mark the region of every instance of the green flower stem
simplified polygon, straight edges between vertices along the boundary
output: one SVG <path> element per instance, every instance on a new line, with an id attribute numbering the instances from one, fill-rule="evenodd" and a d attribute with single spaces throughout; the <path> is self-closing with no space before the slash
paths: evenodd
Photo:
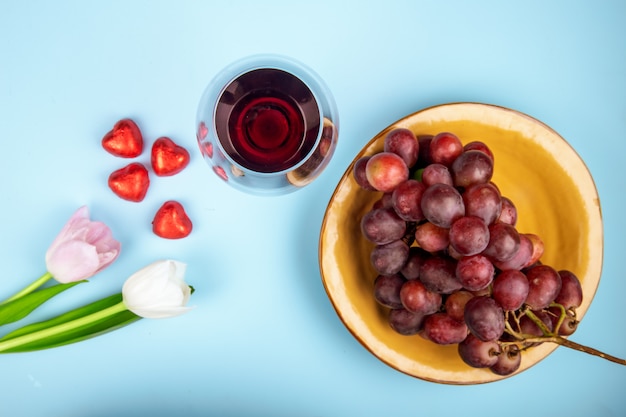
<path id="1" fill-rule="evenodd" d="M 122 301 L 109 307 L 91 314 L 47 328 L 3 341 L 0 341 L 0 353 L 37 341 L 71 332 L 82 327 L 85 327 L 127 310 L 126 306 Z"/>
<path id="2" fill-rule="evenodd" d="M 40 287 L 52 278 L 52 274 L 46 271 L 46 273 L 29 285 L 14 295 L 1 302 L 0 301 L 0 305 L 2 305 L 22 297 L 34 291 Z"/>
<path id="3" fill-rule="evenodd" d="M 65 284 L 58 284 L 24 295 L 9 302 L 0 305 L 0 326 L 20 320 L 27 316 L 33 311 L 47 301 L 62 292 L 74 286 L 86 281 L 77 281 Z"/>

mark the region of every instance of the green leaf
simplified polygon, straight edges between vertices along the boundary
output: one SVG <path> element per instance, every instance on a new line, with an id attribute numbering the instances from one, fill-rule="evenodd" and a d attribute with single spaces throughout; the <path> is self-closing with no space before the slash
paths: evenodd
<path id="1" fill-rule="evenodd" d="M 0 338 L 0 353 L 23 352 L 52 348 L 77 342 L 103 334 L 127 325 L 142 318 L 124 308 L 121 293 L 106 298 L 76 309 L 49 320 L 29 325 L 16 330 Z"/>
<path id="2" fill-rule="evenodd" d="M 67 312 L 52 319 L 28 325 L 18 329 L 0 338 L 0 342 L 39 331 L 59 325 L 81 318 L 110 307 L 122 301 L 122 294 L 116 294 Z"/>
<path id="3" fill-rule="evenodd" d="M 0 326 L 18 321 L 27 316 L 33 311 L 47 301 L 62 292 L 80 283 L 88 281 L 81 281 L 64 284 L 59 284 L 27 294 L 21 297 L 0 306 Z"/>
<path id="4" fill-rule="evenodd" d="M 78 328 L 31 342 L 22 344 L 19 346 L 1 351 L 0 353 L 8 353 L 27 352 L 52 348 L 70 344 L 78 342 L 98 336 L 123 327 L 136 321 L 142 318 L 127 310 Z"/>

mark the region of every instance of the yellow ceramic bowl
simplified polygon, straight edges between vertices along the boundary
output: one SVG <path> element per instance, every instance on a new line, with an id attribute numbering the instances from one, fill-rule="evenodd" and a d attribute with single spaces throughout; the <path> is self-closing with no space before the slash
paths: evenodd
<path id="1" fill-rule="evenodd" d="M 354 181 L 352 173 L 354 162 L 361 157 L 382 151 L 384 137 L 389 130 L 400 127 L 409 128 L 418 135 L 432 135 L 444 131 L 454 132 L 464 143 L 476 140 L 484 141 L 494 153 L 495 169 L 493 180 L 504 195 L 512 199 L 518 210 L 517 228 L 521 232 L 539 234 L 545 243 L 544 263 L 559 269 L 570 269 L 582 280 L 584 300 L 577 313 L 581 319 L 589 307 L 600 281 L 603 253 L 603 232 L 599 198 L 592 178 L 586 166 L 569 144 L 548 126 L 528 116 L 506 108 L 476 103 L 455 103 L 428 108 L 410 115 L 389 126 L 373 138 L 356 157 L 341 179 L 328 205 L 322 226 L 319 247 L 319 259 L 323 283 L 336 312 L 347 328 L 361 344 L 382 361 L 397 370 L 421 379 L 448 384 L 474 384 L 494 381 L 504 378 L 487 370 L 468 367 L 458 356 L 456 346 L 439 346 L 418 336 L 401 336 L 391 329 L 387 320 L 387 311 L 373 299 L 373 282 L 377 274 L 370 264 L 369 254 L 373 246 L 361 236 L 360 220 L 380 194 L 362 190 Z M 534 365 L 552 352 L 558 345 L 545 343 L 524 352 L 519 373 Z"/>

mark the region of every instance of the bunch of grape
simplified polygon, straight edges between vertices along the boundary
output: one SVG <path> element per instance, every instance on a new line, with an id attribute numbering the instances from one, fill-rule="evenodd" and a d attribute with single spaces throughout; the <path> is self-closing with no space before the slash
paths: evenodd
<path id="1" fill-rule="evenodd" d="M 418 136 L 407 128 L 395 128 L 384 137 L 384 151 L 356 160 L 353 171 L 354 179 L 362 189 L 383 194 L 360 220 L 363 237 L 375 244 L 369 260 L 378 274 L 374 281 L 373 290 L 375 301 L 388 308 L 390 327 L 402 335 L 418 335 L 439 345 L 458 344 L 458 352 L 462 360 L 471 367 L 489 369 L 499 375 L 508 375 L 520 368 L 522 352 L 555 335 L 568 336 L 577 327 L 576 308 L 583 302 L 580 280 L 570 271 L 556 269 L 540 261 L 545 245 L 538 235 L 517 231 L 516 226 L 518 213 L 514 202 L 503 195 L 493 180 L 494 154 L 484 142 L 476 141 L 465 144 L 453 133 L 443 132 L 433 136 Z"/>

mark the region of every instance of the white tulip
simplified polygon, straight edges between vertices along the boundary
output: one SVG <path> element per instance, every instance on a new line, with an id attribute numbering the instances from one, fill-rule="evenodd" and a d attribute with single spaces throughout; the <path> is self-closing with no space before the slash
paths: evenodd
<path id="1" fill-rule="evenodd" d="M 123 301 L 128 310 L 139 316 L 146 318 L 165 318 L 180 315 L 191 309 L 185 305 L 189 300 L 192 290 L 190 286 L 185 283 L 184 278 L 186 267 L 184 263 L 172 260 L 161 260 L 153 263 L 136 272 L 127 279 L 122 288 Z"/>

